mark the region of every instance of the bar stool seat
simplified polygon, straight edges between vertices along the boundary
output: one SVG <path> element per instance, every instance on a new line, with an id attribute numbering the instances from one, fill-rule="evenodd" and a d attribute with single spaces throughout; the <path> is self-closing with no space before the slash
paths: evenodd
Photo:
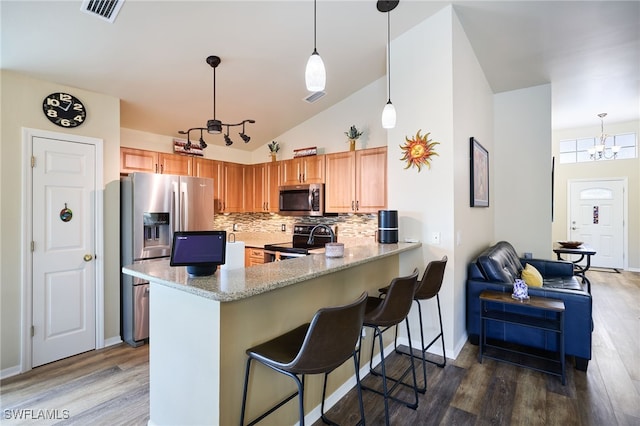
<path id="1" fill-rule="evenodd" d="M 304 426 L 304 388 L 305 374 L 324 374 L 321 413 L 324 423 L 335 424 L 325 417 L 324 409 L 327 375 L 351 357 L 354 361 L 360 412 L 360 424 L 364 424 L 364 413 L 359 374 L 359 359 L 356 347 L 360 338 L 367 298 L 365 291 L 357 300 L 348 305 L 318 309 L 311 321 L 273 339 L 246 350 L 248 356 L 244 382 L 241 419 L 240 424 L 244 425 L 245 413 L 251 364 L 254 360 L 276 371 L 292 378 L 298 387 L 296 391 L 248 424 L 256 424 L 267 416 L 298 395 L 299 403 L 300 426 Z"/>
<path id="2" fill-rule="evenodd" d="M 403 351 L 397 347 L 397 328 L 394 342 L 394 346 L 396 353 L 412 356 L 422 361 L 424 386 L 417 389 L 421 393 L 425 393 L 427 385 L 426 368 L 426 362 L 432 363 L 442 368 L 446 366 L 446 356 L 439 294 L 443 281 L 446 264 L 448 260 L 446 255 L 440 260 L 436 260 L 429 262 L 415 292 L 414 299 L 418 307 L 418 315 L 420 328 L 421 340 L 420 356 L 415 355 L 412 348 L 410 347 L 409 351 Z M 439 334 L 434 337 L 429 343 L 425 345 L 424 338 L 424 330 L 422 316 L 421 301 L 432 299 L 435 296 L 436 297 L 440 330 Z M 426 351 L 440 338 L 442 347 L 442 362 L 433 361 L 426 358 Z M 382 295 L 387 294 L 389 287 L 378 289 Z M 411 339 L 409 338 L 409 345 L 411 346 Z"/>
<path id="3" fill-rule="evenodd" d="M 415 269 L 411 275 L 393 279 L 384 298 L 372 297 L 367 298 L 367 305 L 363 325 L 374 330 L 370 362 L 370 373 L 382 378 L 383 391 L 382 392 L 362 384 L 362 389 L 372 391 L 384 397 L 385 421 L 389 426 L 389 399 L 405 404 L 408 408 L 417 409 L 418 403 L 417 382 L 414 361 L 412 356 L 410 365 L 399 378 L 389 377 L 386 372 L 383 340 L 381 335 L 390 328 L 396 326 L 404 320 L 407 327 L 407 333 L 411 336 L 407 316 L 411 307 L 417 283 L 418 269 Z M 404 384 L 403 379 L 412 372 L 414 396 L 414 402 L 403 400 L 391 395 L 398 385 Z M 376 337 L 379 342 L 381 363 L 380 361 L 381 371 L 377 372 L 372 366 Z M 388 387 L 387 380 L 394 382 L 393 386 Z"/>

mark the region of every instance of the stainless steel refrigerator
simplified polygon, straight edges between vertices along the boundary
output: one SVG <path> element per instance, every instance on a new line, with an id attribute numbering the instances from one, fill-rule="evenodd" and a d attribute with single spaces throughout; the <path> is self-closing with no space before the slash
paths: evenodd
<path id="1" fill-rule="evenodd" d="M 137 263 L 156 261 L 170 258 L 173 233 L 177 231 L 213 230 L 214 208 L 213 179 L 183 176 L 145 173 L 134 173 L 121 178 L 121 266 Z M 132 346 L 142 345 L 149 338 L 149 282 L 121 273 L 121 332 L 125 341 Z"/>

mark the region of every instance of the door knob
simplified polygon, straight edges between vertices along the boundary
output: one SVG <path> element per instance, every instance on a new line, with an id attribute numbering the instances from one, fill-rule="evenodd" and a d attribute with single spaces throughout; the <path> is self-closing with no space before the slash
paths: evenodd
<path id="1" fill-rule="evenodd" d="M 84 261 L 87 262 L 91 261 L 93 258 L 93 256 L 89 254 L 85 254 L 84 257 Z"/>
<path id="2" fill-rule="evenodd" d="M 573 230 L 577 230 L 577 228 L 575 227 L 570 228 Z"/>

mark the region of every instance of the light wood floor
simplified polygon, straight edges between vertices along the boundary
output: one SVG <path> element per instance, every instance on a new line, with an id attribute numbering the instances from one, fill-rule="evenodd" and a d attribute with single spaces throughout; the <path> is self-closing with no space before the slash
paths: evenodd
<path id="1" fill-rule="evenodd" d="M 594 320 L 593 355 L 587 374 L 568 367 L 567 384 L 563 387 L 557 377 L 489 360 L 477 363 L 477 347 L 467 343 L 456 360 L 449 360 L 444 370 L 428 364 L 428 387 L 426 395 L 421 395 L 418 410 L 412 410 L 398 403 L 391 403 L 392 425 L 511 425 L 605 425 L 640 426 L 640 274 L 627 272 L 589 271 L 592 283 Z M 37 368 L 25 374 L 0 381 L 1 424 L 146 425 L 149 418 L 148 346 L 132 348 L 124 344 L 102 350 L 86 353 Z M 355 394 L 353 390 L 328 412 L 329 417 L 342 424 L 354 424 L 357 416 Z M 370 392 L 364 392 L 367 425 L 384 424 L 383 404 L 380 397 Z M 44 410 L 58 418 L 52 420 L 18 421 L 13 418 L 14 414 L 41 416 Z M 407 362 L 406 357 L 392 356 L 389 365 L 398 370 Z"/>

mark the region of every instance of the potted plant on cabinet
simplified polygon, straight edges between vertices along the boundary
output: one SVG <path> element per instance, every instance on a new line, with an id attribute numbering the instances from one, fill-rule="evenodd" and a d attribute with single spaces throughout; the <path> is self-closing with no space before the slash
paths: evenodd
<path id="1" fill-rule="evenodd" d="M 270 153 L 272 161 L 273 162 L 277 161 L 276 160 L 276 154 L 279 150 L 280 149 L 279 144 L 277 141 L 272 141 L 272 142 L 268 144 L 268 146 Z"/>
<path id="2" fill-rule="evenodd" d="M 348 137 L 349 143 L 350 144 L 349 148 L 350 152 L 355 150 L 355 144 L 357 140 L 363 133 L 357 129 L 355 125 L 352 125 L 349 130 L 348 132 L 344 132 L 347 137 Z"/>

